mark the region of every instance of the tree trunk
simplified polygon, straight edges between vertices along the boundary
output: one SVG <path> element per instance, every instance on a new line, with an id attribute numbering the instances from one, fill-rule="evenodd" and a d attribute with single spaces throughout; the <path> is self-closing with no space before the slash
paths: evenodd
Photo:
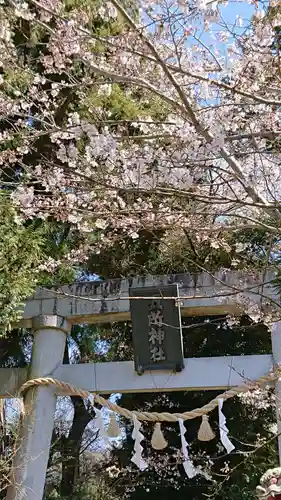
<path id="1" fill-rule="evenodd" d="M 62 476 L 60 492 L 62 496 L 70 496 L 73 492 L 79 473 L 79 458 L 82 441 L 84 430 L 93 417 L 89 414 L 84 405 L 83 399 L 77 396 L 73 396 L 71 399 L 74 406 L 74 416 L 70 432 L 68 438 L 64 441 L 64 445 L 62 449 Z"/>
<path id="2" fill-rule="evenodd" d="M 60 487 L 60 494 L 64 497 L 70 497 L 73 493 L 79 473 L 79 458 L 81 447 L 84 430 L 88 424 L 94 417 L 85 407 L 83 399 L 77 396 L 72 396 L 71 398 L 74 408 L 74 414 L 69 436 L 61 441 L 62 465 L 62 477 Z M 66 347 L 63 364 L 69 364 L 69 358 L 68 347 Z"/>

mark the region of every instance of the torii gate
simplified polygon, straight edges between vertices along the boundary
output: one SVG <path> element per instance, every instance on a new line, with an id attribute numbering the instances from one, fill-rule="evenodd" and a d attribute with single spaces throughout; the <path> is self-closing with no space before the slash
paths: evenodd
<path id="1" fill-rule="evenodd" d="M 275 275 L 271 273 L 255 278 L 244 275 L 240 272 L 221 271 L 213 275 L 206 273 L 195 275 L 187 274 L 81 283 L 48 289 L 38 289 L 33 297 L 26 302 L 20 326 L 34 329 L 34 338 L 31 364 L 28 369 L 0 368 L 0 398 L 16 397 L 19 389 L 27 380 L 51 375 L 55 378 L 91 392 L 108 394 L 113 393 L 148 392 L 156 389 L 165 391 L 186 390 L 217 390 L 239 385 L 245 380 L 255 380 L 269 372 L 274 367 L 281 364 L 281 320 L 272 324 L 272 355 L 230 356 L 203 358 L 184 358 L 184 369 L 178 373 L 171 373 L 167 381 L 167 372 L 144 373 L 141 377 L 136 373 L 133 362 L 94 363 L 74 365 L 62 365 L 66 339 L 72 325 L 85 323 L 96 324 L 130 320 L 130 306 L 129 293 L 132 288 L 160 287 L 170 284 L 178 284 L 181 298 L 180 307 L 182 316 L 201 316 L 227 314 L 240 315 L 243 311 L 243 301 L 239 304 L 234 296 L 242 290 L 245 299 L 260 304 L 261 296 L 276 303 L 280 303 L 280 298 L 270 284 Z M 17 451 L 13 467 L 12 484 L 8 490 L 6 500 L 42 500 L 54 420 L 57 392 L 53 387 L 38 387 L 27 392 L 24 403 L 28 410 L 24 428 L 21 429 L 21 445 Z M 281 378 L 275 383 L 277 406 L 277 416 L 278 432 L 281 433 L 280 411 L 281 407 Z M 281 438 L 278 437 L 279 457 L 281 457 Z"/>

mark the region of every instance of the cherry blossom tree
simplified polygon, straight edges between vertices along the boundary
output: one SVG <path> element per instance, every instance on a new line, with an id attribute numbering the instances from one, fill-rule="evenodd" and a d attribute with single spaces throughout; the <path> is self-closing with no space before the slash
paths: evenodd
<path id="1" fill-rule="evenodd" d="M 255 1 L 249 1 L 253 6 L 253 18 L 243 27 L 243 19 L 238 18 L 231 24 L 224 21 L 221 2 L 189 1 L 138 2 L 137 15 L 114 0 L 104 6 L 95 1 L 92 6 L 54 1 L 34 2 L 12 2 L 1 6 L 1 43 L 2 89 L 1 93 L 3 185 L 7 186 L 9 176 L 13 177 L 12 199 L 21 209 L 23 219 L 52 217 L 72 223 L 82 233 L 95 232 L 95 250 L 111 243 L 120 231 L 134 239 L 142 228 L 186 228 L 197 233 L 197 239 L 214 238 L 218 231 L 230 231 L 242 228 L 262 227 L 274 234 L 279 231 L 279 156 L 268 148 L 268 142 L 279 138 L 280 132 L 278 90 L 280 81 L 278 56 L 272 47 L 280 21 L 266 16 Z M 126 100 L 128 119 L 120 119 L 120 100 Z"/>

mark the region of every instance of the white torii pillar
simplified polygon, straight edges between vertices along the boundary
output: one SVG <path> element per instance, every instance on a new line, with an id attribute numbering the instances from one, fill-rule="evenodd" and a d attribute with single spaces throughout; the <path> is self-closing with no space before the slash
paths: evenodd
<path id="1" fill-rule="evenodd" d="M 52 435 L 56 404 L 56 395 L 52 387 L 39 387 L 28 390 L 24 399 L 24 408 L 25 412 L 21 425 L 16 447 L 9 488 L 7 493 L 6 500 L 42 500 Z M 31 368 L 28 379 L 32 379 L 49 375 L 62 363 L 66 341 L 66 337 L 72 327 L 64 318 L 54 315 L 37 316 L 33 321 L 34 335 L 34 340 L 32 353 Z"/>
<path id="2" fill-rule="evenodd" d="M 272 348 L 273 361 L 276 366 L 281 366 L 281 321 L 272 324 L 271 334 Z M 276 411 L 277 425 L 278 438 L 278 442 L 279 462 L 281 467 L 281 377 L 279 377 L 275 384 Z"/>

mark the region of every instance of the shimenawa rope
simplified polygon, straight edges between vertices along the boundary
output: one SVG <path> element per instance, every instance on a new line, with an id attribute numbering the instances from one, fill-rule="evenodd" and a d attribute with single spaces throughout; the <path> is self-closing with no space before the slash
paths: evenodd
<path id="1" fill-rule="evenodd" d="M 248 391 L 256 386 L 262 385 L 268 382 L 274 382 L 281 374 L 281 367 L 278 367 L 275 371 L 267 374 L 252 382 L 247 382 L 239 386 L 230 389 L 217 396 L 208 403 L 200 408 L 182 413 L 172 413 L 164 412 L 160 413 L 156 412 L 131 411 L 107 400 L 98 394 L 94 394 L 94 400 L 99 404 L 106 407 L 124 417 L 132 420 L 134 414 L 138 420 L 152 422 L 178 422 L 179 419 L 188 420 L 206 415 L 218 406 L 218 400 L 221 399 L 226 400 L 235 397 L 237 394 Z M 20 389 L 20 395 L 22 395 L 29 389 L 41 386 L 47 386 L 52 385 L 63 391 L 65 394 L 79 396 L 83 398 L 87 398 L 92 394 L 89 392 L 78 388 L 67 383 L 51 377 L 41 377 L 27 381 Z"/>

